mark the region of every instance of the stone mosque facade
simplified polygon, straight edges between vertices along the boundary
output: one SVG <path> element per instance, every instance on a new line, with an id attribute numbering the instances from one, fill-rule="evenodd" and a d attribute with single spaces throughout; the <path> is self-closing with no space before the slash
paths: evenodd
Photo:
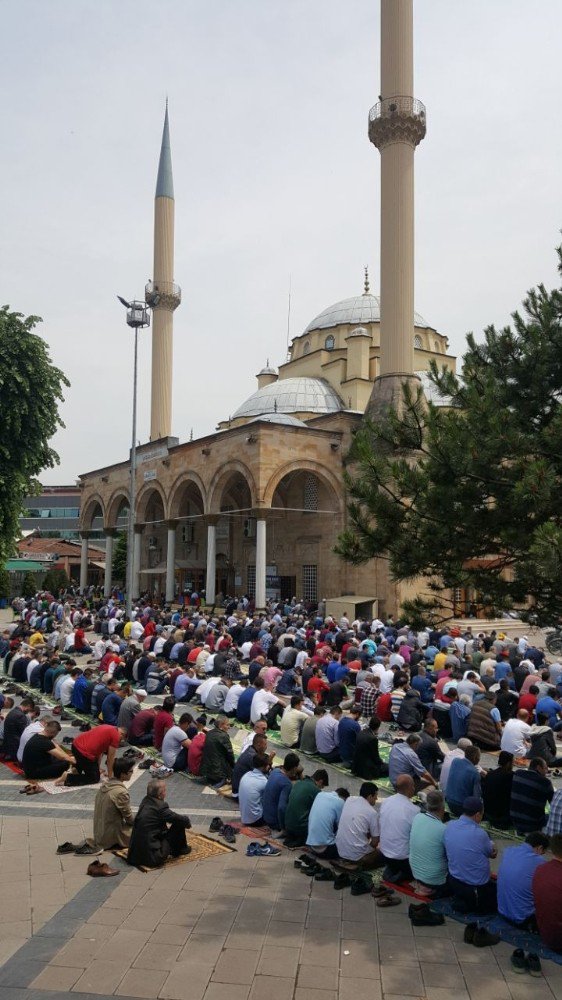
<path id="1" fill-rule="evenodd" d="M 147 299 L 153 310 L 153 347 L 151 440 L 138 448 L 134 529 L 133 599 L 147 591 L 171 601 L 185 591 L 203 592 L 209 605 L 222 595 L 248 594 L 260 609 L 268 599 L 298 598 L 314 603 L 322 599 L 355 594 L 378 600 L 379 614 L 396 614 L 407 591 L 389 579 L 386 560 L 373 560 L 359 567 L 346 564 L 333 552 L 338 535 L 346 527 L 347 511 L 343 472 L 352 437 L 368 409 L 372 418 L 379 385 L 387 396 L 391 381 L 418 378 L 427 393 L 431 392 L 426 373 L 431 360 L 455 369 L 455 358 L 448 353 L 448 340 L 421 316 L 408 309 L 409 318 L 392 304 L 413 301 L 413 266 L 401 268 L 399 288 L 385 257 L 385 239 L 391 254 L 408 253 L 414 237 L 408 231 L 408 188 L 398 198 L 394 231 L 392 212 L 383 213 L 381 232 L 381 300 L 370 292 L 367 273 L 355 294 L 323 309 L 292 342 L 286 360 L 276 369 L 268 364 L 257 374 L 257 390 L 208 436 L 182 443 L 171 433 L 172 355 L 173 312 L 182 298 L 173 275 L 173 235 L 174 199 L 167 109 L 155 197 L 154 275 L 147 288 Z M 92 529 L 102 527 L 106 537 L 105 592 L 111 593 L 111 566 L 115 534 L 127 526 L 130 464 L 128 455 L 123 462 L 81 475 L 82 586 L 86 585 L 88 536 Z M 392 167 L 394 193 L 401 163 L 421 138 L 419 103 L 404 95 L 385 106 L 385 96 L 370 114 L 369 135 L 383 154 L 382 194 L 385 198 L 384 150 L 396 144 L 408 147 Z M 411 0 L 382 0 L 382 46 L 404 48 L 401 66 L 410 59 Z M 385 81 L 383 64 L 383 93 L 411 94 L 411 81 Z M 385 301 L 388 315 L 401 324 L 398 332 L 385 328 Z M 389 363 L 397 335 L 401 340 L 399 361 Z"/>

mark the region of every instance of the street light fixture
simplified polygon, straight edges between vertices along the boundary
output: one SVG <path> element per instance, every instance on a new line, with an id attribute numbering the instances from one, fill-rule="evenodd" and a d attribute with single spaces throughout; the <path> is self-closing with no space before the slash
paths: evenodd
<path id="1" fill-rule="evenodd" d="M 134 573 L 134 530 L 136 506 L 136 426 L 137 392 L 138 350 L 138 330 L 150 326 L 150 319 L 147 304 L 143 301 L 136 301 L 129 302 L 118 295 L 118 299 L 127 310 L 126 319 L 127 325 L 134 330 L 134 358 L 132 424 L 132 438 L 130 458 L 130 485 L 129 512 L 127 534 L 126 594 L 126 607 L 127 615 L 131 618 L 132 608 Z"/>

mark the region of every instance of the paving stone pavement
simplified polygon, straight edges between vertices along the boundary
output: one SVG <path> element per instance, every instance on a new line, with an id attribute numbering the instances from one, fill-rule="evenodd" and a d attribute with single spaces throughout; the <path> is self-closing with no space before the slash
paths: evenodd
<path id="1" fill-rule="evenodd" d="M 0 915 L 0 1000 L 41 1000 L 69 994 L 79 1000 L 113 996 L 170 1000 L 347 1000 L 398 1000 L 415 997 L 431 1000 L 525 1000 L 531 994 L 535 1000 L 562 996 L 562 967 L 543 961 L 544 976 L 541 980 L 513 974 L 509 963 L 510 945 L 480 950 L 462 943 L 463 925 L 449 920 L 440 928 L 412 928 L 407 916 L 407 901 L 390 910 L 378 909 L 370 896 L 351 897 L 349 890 L 336 893 L 330 883 L 315 883 L 293 868 L 294 854 L 284 851 L 279 858 L 247 858 L 244 851 L 250 840 L 240 835 L 236 852 L 143 875 L 110 856 L 104 856 L 123 872 L 115 879 L 89 879 L 85 873 L 88 859 L 55 855 L 57 842 L 79 840 L 90 834 L 94 792 L 85 789 L 59 796 L 19 797 L 20 784 L 5 767 L 0 767 L 0 799 L 12 804 L 2 808 L 0 835 L 1 908 Z M 171 806 L 191 813 L 195 832 L 206 832 L 212 815 L 237 816 L 235 803 L 205 794 L 201 786 L 175 775 L 167 784 Z M 139 802 L 147 778 L 141 777 L 131 788 L 133 800 Z"/>

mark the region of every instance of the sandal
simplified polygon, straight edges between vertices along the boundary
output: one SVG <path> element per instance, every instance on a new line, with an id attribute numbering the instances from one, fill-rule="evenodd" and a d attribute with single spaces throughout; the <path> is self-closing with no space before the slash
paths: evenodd
<path id="1" fill-rule="evenodd" d="M 19 794 L 28 794 L 30 790 L 34 787 L 30 784 L 26 784 L 23 788 L 20 789 Z"/>
<path id="2" fill-rule="evenodd" d="M 385 908 L 398 905 L 401 903 L 401 898 L 394 896 L 386 895 L 376 899 L 376 906 L 381 908 Z"/>
<path id="3" fill-rule="evenodd" d="M 30 786 L 28 790 L 25 791 L 28 796 L 38 794 L 44 792 L 45 790 L 42 786 L 36 785 L 34 786 Z"/>

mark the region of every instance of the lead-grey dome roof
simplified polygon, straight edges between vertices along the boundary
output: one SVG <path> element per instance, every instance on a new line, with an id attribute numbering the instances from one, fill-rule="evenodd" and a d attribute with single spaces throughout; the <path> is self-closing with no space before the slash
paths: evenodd
<path id="1" fill-rule="evenodd" d="M 285 379 L 281 379 L 256 391 L 233 413 L 233 419 L 244 417 L 254 417 L 266 414 L 303 412 L 316 413 L 336 412 L 344 408 L 341 399 L 328 382 L 321 378 L 307 377 L 294 377 Z"/>
<path id="2" fill-rule="evenodd" d="M 288 414 L 277 412 L 265 413 L 253 418 L 249 423 L 260 421 L 288 426 L 299 427 L 305 427 L 307 426 L 305 422 Z"/>
<path id="3" fill-rule="evenodd" d="M 358 326 L 373 322 L 380 323 L 380 301 L 378 297 L 369 293 L 365 293 L 354 297 L 342 300 L 328 307 L 312 320 L 305 329 L 304 334 L 320 329 L 326 329 L 343 324 L 350 324 Z M 414 313 L 414 322 L 416 326 L 425 328 L 429 325 L 420 314 Z"/>

